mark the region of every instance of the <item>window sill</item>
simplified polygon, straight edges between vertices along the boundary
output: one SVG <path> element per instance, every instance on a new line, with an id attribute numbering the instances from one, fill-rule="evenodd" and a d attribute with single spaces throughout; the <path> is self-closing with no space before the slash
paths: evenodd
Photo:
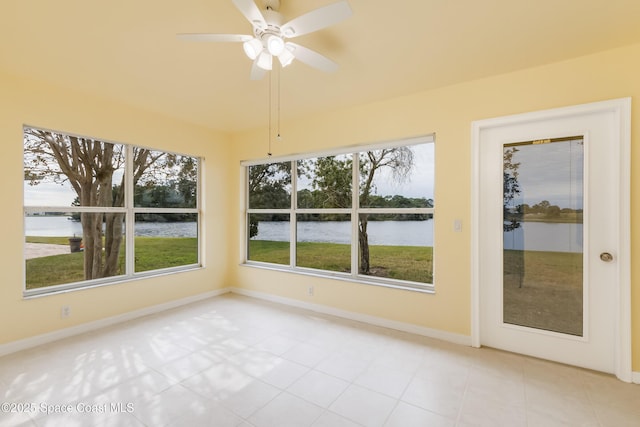
<path id="1" fill-rule="evenodd" d="M 370 278 L 362 275 L 355 276 L 345 273 L 332 272 L 298 267 L 281 266 L 276 264 L 263 263 L 252 261 L 240 264 L 241 267 L 255 268 L 313 277 L 326 279 L 330 279 L 360 284 L 383 287 L 406 291 L 430 294 L 435 294 L 435 289 L 433 284 L 419 284 L 421 283 L 389 279 Z"/>
<path id="2" fill-rule="evenodd" d="M 109 279 L 96 280 L 71 284 L 56 285 L 37 288 L 23 291 L 23 300 L 32 299 L 78 291 L 86 290 L 100 287 L 123 284 L 146 279 L 171 275 L 178 273 L 186 272 L 203 269 L 204 267 L 200 265 L 194 265 L 190 266 L 176 267 L 170 269 L 158 270 L 147 272 L 143 272 L 137 273 L 131 276 L 120 276 Z"/>

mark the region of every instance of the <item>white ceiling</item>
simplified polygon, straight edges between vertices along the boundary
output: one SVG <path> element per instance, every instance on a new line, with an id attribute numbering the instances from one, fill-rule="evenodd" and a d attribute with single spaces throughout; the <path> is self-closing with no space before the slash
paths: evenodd
<path id="1" fill-rule="evenodd" d="M 336 73 L 326 74 L 296 62 L 281 72 L 281 111 L 283 120 L 327 110 L 370 102 L 552 62 L 640 42 L 640 0 L 348 0 L 355 14 L 348 20 L 322 31 L 298 38 L 296 42 L 324 54 L 341 65 Z M 266 126 L 268 114 L 268 77 L 261 81 L 249 81 L 251 61 L 244 55 L 241 44 L 184 42 L 176 39 L 176 33 L 195 32 L 251 34 L 251 26 L 229 0 L 114 0 L 99 2 L 91 0 L 1 0 L 0 5 L 0 69 L 119 101 L 212 128 L 229 131 Z M 280 11 L 286 20 L 330 3 L 335 0 L 281 0 Z"/>

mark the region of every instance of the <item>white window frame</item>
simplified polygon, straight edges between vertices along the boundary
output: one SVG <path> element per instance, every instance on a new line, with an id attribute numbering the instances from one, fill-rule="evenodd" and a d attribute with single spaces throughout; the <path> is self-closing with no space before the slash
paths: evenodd
<path id="1" fill-rule="evenodd" d="M 47 132 L 51 132 L 73 136 L 80 138 L 96 139 L 106 143 L 123 146 L 125 150 L 125 207 L 91 207 L 69 206 L 23 206 L 23 218 L 30 214 L 43 212 L 78 213 L 86 212 L 107 213 L 125 213 L 125 237 L 124 244 L 126 248 L 125 259 L 125 274 L 97 279 L 47 286 L 31 289 L 26 289 L 26 258 L 24 263 L 23 298 L 32 297 L 125 282 L 153 276 L 163 275 L 195 269 L 203 268 L 203 219 L 201 207 L 202 203 L 202 181 L 204 161 L 202 157 L 181 153 L 112 141 L 104 139 L 84 136 L 62 131 L 46 129 L 36 126 L 24 125 L 24 128 L 34 128 Z M 133 151 L 135 147 L 171 154 L 190 157 L 197 159 L 197 195 L 195 208 L 159 208 L 135 207 L 133 185 L 133 163 L 128 160 L 133 158 Z M 197 214 L 197 253 L 198 259 L 196 263 L 135 273 L 135 215 L 140 213 L 169 213 L 173 214 L 192 213 Z M 23 234 L 26 242 L 26 227 L 23 222 Z"/>
<path id="2" fill-rule="evenodd" d="M 340 149 L 255 160 L 245 160 L 240 163 L 243 168 L 244 178 L 244 222 L 243 257 L 241 265 L 329 278 L 352 281 L 360 283 L 430 293 L 435 293 L 434 283 L 424 283 L 371 276 L 359 274 L 358 214 L 431 214 L 435 220 L 435 208 L 359 208 L 359 153 L 381 149 L 435 143 L 435 134 L 423 136 L 367 145 L 344 147 Z M 351 219 L 351 273 L 346 273 L 296 266 L 297 240 L 297 214 L 349 214 Z M 297 161 L 301 160 L 338 155 L 352 155 L 352 203 L 350 208 L 310 209 L 297 208 Z M 248 260 L 249 230 L 249 218 L 250 214 L 284 214 L 290 217 L 290 265 Z M 250 166 L 291 162 L 291 206 L 286 209 L 249 209 L 248 175 Z M 435 229 L 434 231 L 433 253 L 435 253 Z M 435 262 L 432 271 L 435 283 Z"/>

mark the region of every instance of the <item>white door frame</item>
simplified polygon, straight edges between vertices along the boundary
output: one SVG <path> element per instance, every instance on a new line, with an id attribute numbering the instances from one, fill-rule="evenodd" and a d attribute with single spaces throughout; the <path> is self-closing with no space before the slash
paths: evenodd
<path id="1" fill-rule="evenodd" d="M 620 211 L 618 232 L 619 238 L 619 247 L 614 249 L 617 254 L 617 264 L 618 286 L 615 290 L 615 307 L 618 313 L 615 320 L 615 356 L 615 374 L 621 381 L 632 382 L 631 336 L 630 230 L 630 181 L 631 97 L 612 100 L 488 119 L 473 122 L 471 140 L 472 148 L 472 226 L 471 241 L 472 245 L 471 270 L 471 336 L 473 348 L 482 346 L 480 335 L 480 268 L 479 262 L 480 246 L 480 226 L 479 222 L 480 202 L 480 132 L 485 129 L 548 119 L 600 112 L 614 113 L 619 126 L 618 133 L 619 144 L 611 147 L 619 168 L 618 192 L 615 196 L 619 203 Z"/>

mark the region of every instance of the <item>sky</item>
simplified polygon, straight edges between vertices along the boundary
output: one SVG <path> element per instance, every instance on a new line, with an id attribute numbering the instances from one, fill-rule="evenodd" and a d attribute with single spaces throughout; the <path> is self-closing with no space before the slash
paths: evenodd
<path id="1" fill-rule="evenodd" d="M 435 143 L 428 143 L 414 146 L 412 148 L 414 152 L 414 166 L 408 179 L 401 183 L 394 182 L 391 170 L 388 168 L 383 168 L 378 171 L 374 181 L 377 188 L 376 194 L 384 196 L 398 194 L 410 198 L 421 198 L 434 199 L 434 155 Z"/>
<path id="2" fill-rule="evenodd" d="M 39 206 L 64 207 L 71 206 L 77 195 L 69 183 L 66 179 L 62 184 L 50 182 L 43 182 L 34 186 L 30 185 L 28 181 L 24 181 L 24 206 Z M 123 172 L 119 169 L 114 172 L 113 182 L 120 182 Z"/>
<path id="3" fill-rule="evenodd" d="M 518 146 L 513 158 L 514 163 L 520 163 L 518 180 L 521 192 L 519 199 L 515 200 L 516 204 L 524 203 L 532 206 L 544 200 L 549 201 L 551 205 L 556 205 L 562 208 L 583 209 L 583 169 L 584 146 L 576 140 L 555 142 L 545 144 Z"/>
<path id="4" fill-rule="evenodd" d="M 434 198 L 434 143 L 413 146 L 415 166 L 407 180 L 401 183 L 395 182 L 389 169 L 385 168 L 379 170 L 375 176 L 376 194 L 384 196 L 399 194 L 409 198 Z M 24 186 L 24 198 L 25 206 L 59 206 L 63 207 L 70 206 L 77 195 L 68 182 L 58 184 L 47 182 L 43 182 L 35 186 L 30 185 L 26 180 Z"/>
<path id="5" fill-rule="evenodd" d="M 77 195 L 66 181 L 64 185 L 46 182 L 41 183 L 35 186 L 30 185 L 27 180 L 24 183 L 24 200 L 25 206 L 70 206 Z"/>

